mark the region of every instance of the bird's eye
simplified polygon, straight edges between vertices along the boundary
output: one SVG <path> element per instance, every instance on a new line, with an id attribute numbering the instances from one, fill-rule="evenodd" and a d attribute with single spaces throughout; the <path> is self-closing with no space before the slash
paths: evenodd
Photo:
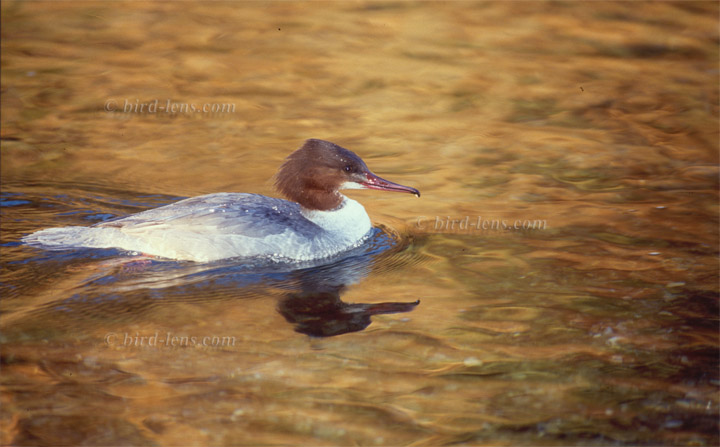
<path id="1" fill-rule="evenodd" d="M 353 169 L 351 165 L 346 165 L 344 168 L 345 172 L 352 172 Z"/>

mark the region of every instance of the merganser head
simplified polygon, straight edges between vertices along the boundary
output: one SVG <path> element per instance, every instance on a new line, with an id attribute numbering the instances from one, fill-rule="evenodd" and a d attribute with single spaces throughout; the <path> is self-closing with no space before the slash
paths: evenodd
<path id="1" fill-rule="evenodd" d="M 419 197 L 420 193 L 417 189 L 387 181 L 372 173 L 360 157 L 350 151 L 330 142 L 317 139 L 308 139 L 302 147 L 289 155 L 276 176 L 276 188 L 288 198 L 296 202 L 305 208 L 317 210 L 331 210 L 337 208 L 342 202 L 343 198 L 338 189 L 371 189 L 412 193 Z"/>

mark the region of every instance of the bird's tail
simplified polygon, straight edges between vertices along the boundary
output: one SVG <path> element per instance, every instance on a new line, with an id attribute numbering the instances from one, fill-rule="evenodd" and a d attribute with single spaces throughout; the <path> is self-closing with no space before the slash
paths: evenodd
<path id="1" fill-rule="evenodd" d="M 23 242 L 31 246 L 47 249 L 65 249 L 81 247 L 92 247 L 97 246 L 97 236 L 93 228 L 76 226 L 51 228 L 38 231 L 22 238 Z"/>

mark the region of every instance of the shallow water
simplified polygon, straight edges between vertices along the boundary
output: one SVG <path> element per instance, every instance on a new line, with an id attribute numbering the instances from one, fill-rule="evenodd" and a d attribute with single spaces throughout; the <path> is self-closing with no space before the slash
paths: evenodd
<path id="1" fill-rule="evenodd" d="M 76 3 L 2 3 L 2 407 L 2 445 L 718 445 L 718 389 L 718 4 L 714 2 L 651 3 L 499 2 L 467 3 Z M 114 249 L 49 252 L 22 246 L 20 237 L 41 228 L 91 224 L 208 192 L 233 191 L 274 195 L 271 177 L 285 156 L 309 137 L 330 139 L 358 153 L 379 176 L 419 188 L 423 197 L 367 191 L 347 192 L 365 205 L 377 229 L 370 241 L 345 259 L 293 269 L 272 265 L 251 269 L 239 262 L 202 264 L 133 258 Z M 166 112 L 169 108 L 233 105 L 229 112 Z"/>

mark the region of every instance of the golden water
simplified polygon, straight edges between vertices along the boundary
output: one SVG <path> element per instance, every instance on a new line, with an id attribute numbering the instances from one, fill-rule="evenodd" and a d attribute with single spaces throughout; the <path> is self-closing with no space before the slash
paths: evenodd
<path id="1" fill-rule="evenodd" d="M 718 2 L 218 3 L 2 2 L 2 444 L 65 445 L 718 445 Z M 348 261 L 294 272 L 248 271 L 240 264 L 118 263 L 125 256 L 113 250 L 42 251 L 19 244 L 21 236 L 42 228 L 93 223 L 208 192 L 233 191 L 274 195 L 271 177 L 284 157 L 309 137 L 329 139 L 358 153 L 379 176 L 420 189 L 423 197 L 351 190 L 381 229 L 366 252 Z M 298 332 L 321 304 L 341 315 L 344 303 L 421 302 L 402 313 L 376 315 L 341 335 L 315 338 Z M 227 108 L 209 113 L 186 111 L 189 106 Z M 337 280 L 328 292 L 316 287 Z"/>

